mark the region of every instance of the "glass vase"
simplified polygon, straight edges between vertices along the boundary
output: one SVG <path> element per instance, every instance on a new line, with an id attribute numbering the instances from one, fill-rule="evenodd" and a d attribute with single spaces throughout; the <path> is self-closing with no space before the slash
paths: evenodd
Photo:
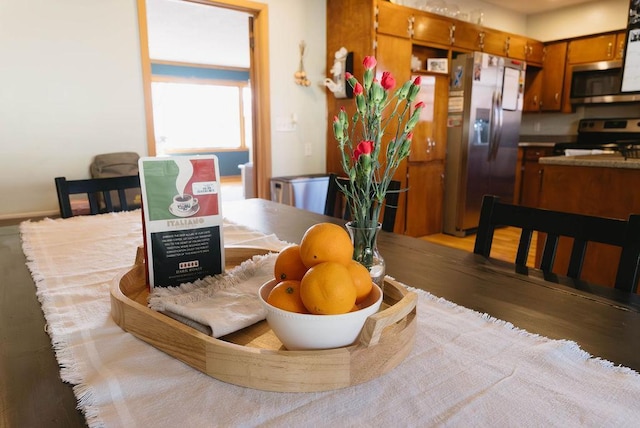
<path id="1" fill-rule="evenodd" d="M 348 222 L 346 226 L 351 238 L 354 248 L 353 259 L 365 266 L 369 271 L 372 281 L 383 289 L 385 273 L 385 262 L 378 250 L 377 245 L 377 240 L 378 234 L 381 229 L 381 225 L 379 222 L 377 227 L 354 227 L 352 222 Z"/>

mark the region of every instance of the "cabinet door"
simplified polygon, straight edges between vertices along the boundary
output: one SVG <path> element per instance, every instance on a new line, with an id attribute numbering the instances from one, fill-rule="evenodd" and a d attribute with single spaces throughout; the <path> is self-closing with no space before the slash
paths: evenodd
<path id="1" fill-rule="evenodd" d="M 616 51 L 616 34 L 603 35 L 574 40 L 570 40 L 568 47 L 567 61 L 571 64 L 593 62 L 615 59 Z"/>
<path id="2" fill-rule="evenodd" d="M 485 28 L 482 31 L 480 35 L 482 50 L 487 53 L 499 56 L 508 56 L 508 36 L 504 33 L 498 31 Z"/>
<path id="3" fill-rule="evenodd" d="M 511 58 L 522 60 L 526 60 L 529 46 L 527 38 L 515 35 L 508 35 L 507 38 L 507 56 Z"/>
<path id="4" fill-rule="evenodd" d="M 401 85 L 411 78 L 410 66 L 412 50 L 411 41 L 408 39 L 381 34 L 376 35 L 377 46 L 376 53 L 377 63 L 376 72 L 379 80 L 383 71 L 390 71 L 396 79 L 397 85 Z M 395 231 L 401 232 L 405 230 L 406 192 L 401 192 L 398 204 Z M 405 159 L 398 168 L 393 178 L 401 182 L 401 188 L 406 188 L 407 160 Z M 392 120 L 385 132 L 385 136 L 394 135 L 396 129 Z"/>
<path id="5" fill-rule="evenodd" d="M 413 37 L 415 40 L 428 42 L 431 44 L 436 44 L 449 46 L 453 43 L 454 25 L 452 20 L 441 16 L 423 13 L 419 13 L 414 16 L 413 29 Z"/>
<path id="6" fill-rule="evenodd" d="M 543 64 L 543 82 L 541 94 L 541 111 L 560 111 L 562 107 L 563 99 L 562 95 L 564 86 L 565 66 L 567 46 L 567 42 L 550 43 L 545 46 L 545 52 Z"/>
<path id="7" fill-rule="evenodd" d="M 528 66 L 525 75 L 525 81 L 523 109 L 524 112 L 540 112 L 543 83 L 543 74 L 542 69 L 538 68 L 539 67 Z"/>
<path id="8" fill-rule="evenodd" d="M 415 237 L 441 233 L 442 229 L 442 215 L 444 180 L 444 163 L 441 161 L 432 162 L 410 163 L 408 169 L 408 180 L 407 213 L 406 234 Z"/>
<path id="9" fill-rule="evenodd" d="M 409 38 L 411 35 L 412 21 L 412 15 L 409 8 L 398 6 L 388 2 L 378 2 L 377 27 L 377 32 L 381 34 L 386 34 L 400 37 Z"/>
<path id="10" fill-rule="evenodd" d="M 521 204 L 526 206 L 537 207 L 540 205 L 540 196 L 542 183 L 544 172 L 544 165 L 538 164 L 539 157 L 552 156 L 553 148 L 533 148 L 526 148 L 524 152 L 524 157 L 523 161 L 524 165 L 522 173 L 522 181 Z"/>
<path id="11" fill-rule="evenodd" d="M 484 47 L 483 44 L 484 32 L 483 27 L 475 24 L 461 22 L 457 22 L 455 26 L 454 38 L 453 43 L 455 47 L 470 51 L 482 51 Z"/>
<path id="12" fill-rule="evenodd" d="M 409 160 L 414 161 L 444 160 L 446 153 L 446 148 L 447 132 L 445 124 L 447 119 L 448 95 L 449 84 L 447 75 L 437 75 L 423 75 L 421 79 L 421 89 L 415 101 L 422 101 L 426 104 L 421 113 L 420 120 L 416 125 L 413 132 L 414 132 Z"/>
<path id="13" fill-rule="evenodd" d="M 535 40 L 528 39 L 526 49 L 526 58 L 527 64 L 537 65 L 542 66 L 544 57 L 544 43 Z"/>

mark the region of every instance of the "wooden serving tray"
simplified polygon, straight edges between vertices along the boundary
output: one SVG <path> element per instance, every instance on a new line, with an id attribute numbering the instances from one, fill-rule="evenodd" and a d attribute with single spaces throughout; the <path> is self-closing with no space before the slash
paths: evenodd
<path id="1" fill-rule="evenodd" d="M 362 383 L 382 375 L 400 364 L 411 350 L 415 339 L 417 295 L 391 279 L 385 279 L 383 303 L 379 312 L 368 318 L 356 343 L 347 347 L 326 350 L 298 351 L 286 351 L 265 320 L 235 333 L 216 339 L 163 314 L 147 307 L 148 292 L 143 254 L 139 249 L 134 268 L 117 276 L 111 286 L 111 316 L 121 328 L 166 353 L 216 379 L 233 384 L 262 390 L 286 392 L 307 392 L 332 390 Z M 267 254 L 269 250 L 245 247 L 225 247 L 225 259 L 228 269 L 258 254 Z"/>

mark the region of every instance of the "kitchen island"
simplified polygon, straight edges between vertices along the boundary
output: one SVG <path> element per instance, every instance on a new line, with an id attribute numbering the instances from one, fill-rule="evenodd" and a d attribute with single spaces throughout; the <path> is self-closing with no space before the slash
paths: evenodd
<path id="1" fill-rule="evenodd" d="M 539 204 L 541 208 L 599 216 L 626 219 L 631 213 L 640 213 L 640 158 L 625 158 L 619 153 L 580 156 L 559 156 L 543 157 L 539 159 L 541 170 Z M 582 279 L 604 285 L 613 286 L 620 250 L 603 244 L 590 244 L 587 251 Z M 554 269 L 555 273 L 566 274 L 570 252 L 570 239 L 561 239 Z M 540 242 L 538 248 L 544 247 Z"/>

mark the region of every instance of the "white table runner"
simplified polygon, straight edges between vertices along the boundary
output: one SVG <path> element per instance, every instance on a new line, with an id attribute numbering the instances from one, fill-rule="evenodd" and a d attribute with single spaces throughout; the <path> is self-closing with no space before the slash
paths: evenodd
<path id="1" fill-rule="evenodd" d="M 36 286 L 64 381 L 72 383 L 81 408 L 91 427 L 256 426 L 528 426 L 633 426 L 640 424 L 640 376 L 634 371 L 591 357 L 573 342 L 553 340 L 538 336 L 418 290 L 418 326 L 415 346 L 405 361 L 388 374 L 364 384 L 339 390 L 317 393 L 280 393 L 260 391 L 224 383 L 199 372 L 121 330 L 110 317 L 109 285 L 118 273 L 129 268 L 142 239 L 139 211 L 21 223 L 23 246 Z M 235 225 L 226 225 L 225 242 L 252 240 L 278 249 L 284 244 L 272 235 L 268 237 Z"/>

